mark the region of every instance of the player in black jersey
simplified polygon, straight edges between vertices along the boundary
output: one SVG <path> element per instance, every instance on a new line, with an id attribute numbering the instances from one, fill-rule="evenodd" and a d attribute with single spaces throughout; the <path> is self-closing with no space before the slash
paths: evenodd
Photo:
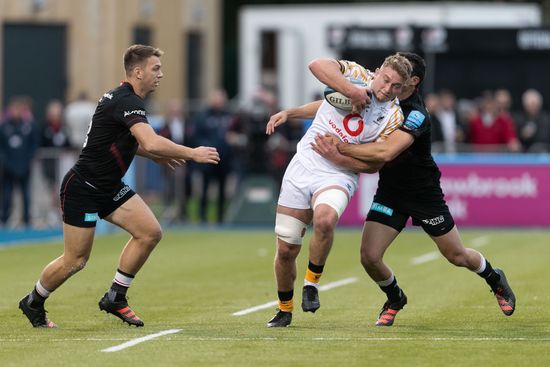
<path id="1" fill-rule="evenodd" d="M 160 58 L 164 52 L 151 46 L 133 45 L 127 49 L 124 55 L 125 81 L 118 87 L 104 94 L 99 102 L 89 127 L 86 139 L 78 161 L 65 176 L 60 189 L 61 206 L 63 214 L 64 253 L 45 267 L 33 290 L 19 302 L 19 307 L 34 327 L 57 327 L 46 316 L 44 305 L 46 298 L 69 278 L 84 267 L 91 253 L 97 219 L 105 219 L 130 233 L 131 237 L 122 251 L 112 286 L 99 302 L 99 308 L 118 317 L 130 325 L 143 326 L 143 322 L 127 304 L 126 293 L 133 279 L 161 238 L 162 234 L 160 225 L 148 206 L 134 191 L 121 180 L 136 154 L 140 155 L 172 168 L 189 160 L 201 163 L 218 164 L 219 156 L 215 148 L 207 147 L 191 148 L 176 144 L 156 134 L 148 122 L 143 99 L 158 88 L 162 75 Z"/>
<path id="2" fill-rule="evenodd" d="M 406 224 L 409 217 L 431 237 L 447 260 L 456 266 L 465 267 L 483 277 L 491 288 L 503 313 L 509 317 L 515 310 L 515 297 L 502 270 L 492 268 L 491 264 L 476 250 L 464 247 L 457 228 L 446 204 L 440 184 L 440 172 L 431 155 L 431 143 L 430 118 L 417 88 L 424 78 L 425 72 L 425 63 L 421 57 L 412 53 L 400 53 L 410 61 L 413 66 L 412 78 L 399 97 L 405 121 L 402 127 L 391 134 L 386 141 L 358 145 L 346 144 L 329 136 L 317 138 L 314 148 L 326 158 L 360 171 L 366 171 L 368 167 L 384 166 L 379 170 L 380 177 L 377 191 L 363 229 L 361 247 L 361 262 L 368 274 L 380 287 L 386 293 L 388 298 L 375 325 L 391 327 L 397 313 L 407 302 L 407 298 L 398 285 L 392 270 L 383 261 L 384 253 Z M 351 100 L 360 108 L 366 102 L 359 99 Z M 348 157 L 344 159 L 338 152 Z"/>

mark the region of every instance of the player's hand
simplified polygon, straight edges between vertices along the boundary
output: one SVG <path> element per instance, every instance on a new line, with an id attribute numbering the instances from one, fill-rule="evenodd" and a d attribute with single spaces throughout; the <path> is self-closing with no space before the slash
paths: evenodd
<path id="1" fill-rule="evenodd" d="M 341 144 L 342 144 L 342 142 L 336 135 L 328 133 L 324 133 L 326 134 L 321 138 L 325 139 L 330 142 L 337 147 Z"/>
<path id="2" fill-rule="evenodd" d="M 274 133 L 276 127 L 280 125 L 285 123 L 288 119 L 288 113 L 285 111 L 281 111 L 271 116 L 266 126 L 266 135 L 270 135 Z"/>
<path id="3" fill-rule="evenodd" d="M 352 113 L 361 113 L 365 109 L 367 105 L 371 103 L 370 92 L 371 94 L 370 88 L 365 87 L 363 86 L 353 85 L 349 97 L 351 99 L 352 109 Z"/>
<path id="4" fill-rule="evenodd" d="M 314 142 L 311 143 L 313 150 L 326 159 L 333 162 L 337 162 L 341 155 L 337 148 L 337 143 L 336 145 L 333 139 L 339 139 L 332 135 L 328 134 L 324 136 L 320 135 L 316 135 Z"/>
<path id="5" fill-rule="evenodd" d="M 216 148 L 201 146 L 193 149 L 193 158 L 192 158 L 195 162 L 200 163 L 219 164 L 220 158 Z"/>
<path id="6" fill-rule="evenodd" d="M 160 158 L 155 158 L 153 159 L 157 164 L 168 167 L 172 170 L 176 170 L 174 169 L 179 166 L 182 166 L 187 162 L 183 159 L 162 158 L 158 157 Z"/>

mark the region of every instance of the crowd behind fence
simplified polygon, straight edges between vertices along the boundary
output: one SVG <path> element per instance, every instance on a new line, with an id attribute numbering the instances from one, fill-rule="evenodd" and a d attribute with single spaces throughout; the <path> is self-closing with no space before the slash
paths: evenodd
<path id="1" fill-rule="evenodd" d="M 203 166 L 190 163 L 172 172 L 141 158 L 135 158 L 135 189 L 152 207 L 161 220 L 170 223 L 208 222 L 225 223 L 227 208 L 244 178 L 251 176 L 270 177 L 277 188 L 288 163 L 295 152 L 296 145 L 311 121 L 292 120 L 278 128 L 275 134 L 268 137 L 265 133 L 265 126 L 270 116 L 279 109 L 274 93 L 260 88 L 253 99 L 243 106 L 234 106 L 228 101 L 224 90 L 213 91 L 204 107 L 194 104 L 185 106 L 180 100 L 172 100 L 163 105 L 150 105 L 149 122 L 158 133 L 178 143 L 192 146 L 207 145 L 217 147 L 223 162 L 216 166 Z M 62 177 L 75 161 L 83 144 L 96 103 L 83 96 L 65 106 L 59 101 L 50 101 L 44 116 L 34 116 L 32 102 L 27 96 L 15 97 L 8 104 L 0 119 L 0 131 L 1 225 L 6 228 L 32 227 L 37 229 L 60 226 L 59 187 Z M 550 149 L 550 119 L 543 107 L 543 97 L 537 90 L 529 89 L 523 93 L 521 105 L 513 106 L 508 90 L 487 91 L 474 100 L 457 99 L 450 89 L 424 95 L 432 119 L 433 152 L 459 153 L 464 152 L 513 152 L 547 153 Z"/>

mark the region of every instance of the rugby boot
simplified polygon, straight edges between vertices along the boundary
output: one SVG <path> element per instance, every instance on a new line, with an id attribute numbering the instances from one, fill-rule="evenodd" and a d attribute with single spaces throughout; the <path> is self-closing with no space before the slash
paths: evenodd
<path id="1" fill-rule="evenodd" d="M 288 327 L 290 324 L 292 320 L 292 313 L 290 312 L 285 312 L 278 310 L 277 314 L 267 323 L 267 327 L 271 328 L 272 327 Z"/>
<path id="2" fill-rule="evenodd" d="M 28 318 L 33 327 L 48 328 L 55 328 L 58 326 L 46 317 L 46 313 L 48 312 L 44 309 L 43 305 L 39 306 L 32 307 L 30 300 L 30 294 L 19 301 L 19 307 L 22 311 L 24 315 Z"/>
<path id="3" fill-rule="evenodd" d="M 500 277 L 500 279 L 495 287 L 492 287 L 492 290 L 497 300 L 499 306 L 504 315 L 509 316 L 513 314 L 515 310 L 516 299 L 514 293 L 509 285 L 505 275 L 501 269 L 495 268 L 494 270 Z"/>
<path id="4" fill-rule="evenodd" d="M 301 304 L 303 312 L 310 312 L 315 313 L 316 310 L 320 308 L 320 303 L 318 294 L 318 290 L 315 286 L 307 285 L 303 287 L 302 298 L 302 304 Z"/>
<path id="5" fill-rule="evenodd" d="M 389 300 L 385 302 L 380 313 L 377 321 L 376 322 L 376 326 L 392 326 L 395 320 L 397 314 L 407 303 L 407 297 L 401 289 L 400 291 L 400 299 L 397 301 L 392 303 L 391 304 Z"/>
<path id="6" fill-rule="evenodd" d="M 130 325 L 133 325 L 137 327 L 143 327 L 144 323 L 135 313 L 128 304 L 126 299 L 117 302 L 109 300 L 107 292 L 99 302 L 99 306 L 100 310 L 101 310 L 114 315 Z"/>

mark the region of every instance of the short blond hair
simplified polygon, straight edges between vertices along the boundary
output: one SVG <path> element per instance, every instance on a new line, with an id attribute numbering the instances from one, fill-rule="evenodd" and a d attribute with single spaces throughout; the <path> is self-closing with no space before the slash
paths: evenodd
<path id="1" fill-rule="evenodd" d="M 131 71 L 138 65 L 142 65 L 149 57 L 154 56 L 161 57 L 165 53 L 161 50 L 148 45 L 134 44 L 127 49 L 124 54 L 124 67 L 127 75 L 130 75 Z"/>
<path id="2" fill-rule="evenodd" d="M 382 67 L 389 67 L 396 71 L 404 80 L 408 80 L 411 76 L 413 68 L 412 65 L 407 58 L 399 54 L 394 54 L 387 57 L 383 62 Z"/>

